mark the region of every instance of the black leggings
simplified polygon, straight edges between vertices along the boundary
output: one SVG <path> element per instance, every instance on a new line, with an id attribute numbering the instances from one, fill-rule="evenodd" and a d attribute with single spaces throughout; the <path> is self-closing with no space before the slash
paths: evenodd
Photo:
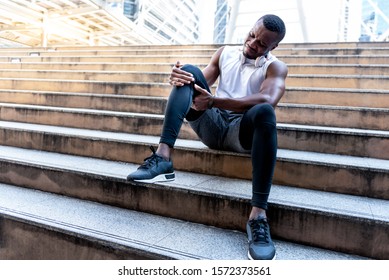
<path id="1" fill-rule="evenodd" d="M 193 97 L 196 93 L 194 87 L 194 83 L 187 85 L 178 87 L 174 86 L 170 94 L 165 111 L 165 115 L 163 127 L 160 142 L 167 144 L 170 148 L 174 147 L 175 142 L 177 138 L 183 122 L 186 117 L 189 120 L 194 120 L 201 116 L 204 111 L 196 111 L 191 108 Z M 193 74 L 196 84 L 210 92 L 211 92 L 207 83 L 200 69 L 191 65 L 184 65 L 181 69 Z"/>
<path id="2" fill-rule="evenodd" d="M 254 106 L 244 113 L 240 124 L 239 137 L 240 144 L 244 149 L 251 150 L 253 187 L 252 205 L 266 210 L 276 161 L 277 145 L 276 116 L 273 108 L 270 104 L 264 103 Z M 191 109 L 193 97 L 196 93 L 192 84 L 179 87 L 173 87 L 167 103 L 163 128 L 160 142 L 173 147 L 178 136 L 180 129 L 185 118 L 191 122 L 197 119 L 205 112 Z M 182 69 L 193 74 L 196 84 L 210 92 L 210 90 L 200 69 L 191 65 L 185 65 Z"/>
<path id="3" fill-rule="evenodd" d="M 258 104 L 251 108 L 243 115 L 239 132 L 239 139 L 243 148 L 247 149 L 251 149 L 253 188 L 252 205 L 267 210 L 267 202 L 270 191 L 276 162 L 277 146 L 277 140 L 276 119 L 273 107 L 267 103 L 262 104 Z"/>

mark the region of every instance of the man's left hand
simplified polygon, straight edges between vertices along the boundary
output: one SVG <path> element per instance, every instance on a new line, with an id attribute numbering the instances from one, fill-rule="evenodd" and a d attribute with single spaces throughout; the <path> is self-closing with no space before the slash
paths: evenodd
<path id="1" fill-rule="evenodd" d="M 213 103 L 213 95 L 206 90 L 195 84 L 194 87 L 195 89 L 199 94 L 194 97 L 193 101 L 192 108 L 197 111 L 204 111 L 208 109 L 209 109 L 209 105 Z"/>

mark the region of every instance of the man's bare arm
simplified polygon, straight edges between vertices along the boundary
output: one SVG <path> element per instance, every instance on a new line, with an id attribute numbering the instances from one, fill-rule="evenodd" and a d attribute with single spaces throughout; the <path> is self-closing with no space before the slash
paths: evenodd
<path id="1" fill-rule="evenodd" d="M 202 93 L 195 98 L 194 104 L 192 107 L 197 110 L 205 110 L 211 106 L 236 112 L 243 112 L 260 103 L 269 103 L 275 108 L 285 92 L 285 82 L 288 70 L 285 64 L 280 61 L 275 61 L 268 67 L 267 76 L 259 89 L 259 93 L 241 98 L 228 98 L 214 97 L 204 89 L 197 86 L 195 87 L 197 91 Z"/>
<path id="2" fill-rule="evenodd" d="M 219 60 L 224 47 L 220 47 L 213 55 L 209 63 L 202 71 L 205 78 L 209 87 L 210 87 L 215 83 L 218 78 L 220 74 L 219 64 Z"/>
<path id="3" fill-rule="evenodd" d="M 269 103 L 275 108 L 285 92 L 285 81 L 288 73 L 287 66 L 283 62 L 279 61 L 275 61 L 268 67 L 267 74 L 266 78 L 262 84 L 258 94 L 255 94 L 241 98 L 234 99 L 228 98 L 214 98 L 213 102 L 213 106 L 223 109 L 239 112 L 245 111 L 249 109 L 257 104 L 262 103 Z"/>

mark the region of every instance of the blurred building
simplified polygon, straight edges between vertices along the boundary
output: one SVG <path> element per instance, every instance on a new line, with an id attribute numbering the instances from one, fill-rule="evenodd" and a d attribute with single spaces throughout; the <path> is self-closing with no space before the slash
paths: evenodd
<path id="1" fill-rule="evenodd" d="M 199 42 L 199 24 L 200 20 L 199 13 L 200 6 L 196 0 L 121 0 L 120 3 L 116 3 L 116 7 L 121 7 L 124 15 L 134 23 L 136 27 L 136 31 L 148 37 L 152 37 L 156 40 L 162 43 L 175 44 L 187 44 Z M 113 0 L 112 4 L 119 1 Z"/>
<path id="2" fill-rule="evenodd" d="M 385 0 L 363 0 L 361 4 L 361 28 L 360 41 L 389 41 L 389 1 Z"/>
<path id="3" fill-rule="evenodd" d="M 123 14 L 128 18 L 132 20 L 136 20 L 138 18 L 139 12 L 139 0 L 123 0 Z"/>
<path id="4" fill-rule="evenodd" d="M 222 0 L 217 0 L 215 15 L 214 24 L 213 39 L 213 43 L 221 44 L 225 42 L 226 32 L 227 23 L 228 19 L 229 11 L 228 1 Z"/>
<path id="5" fill-rule="evenodd" d="M 304 42 L 376 41 L 388 41 L 389 33 L 389 0 L 383 0 L 217 0 L 49 0 L 2 0 L 0 4 L 0 46 L 46 46 L 90 45 L 107 46 L 141 44 L 192 44 L 201 43 L 234 44 L 241 43 L 258 18 L 265 14 L 273 13 L 279 16 L 285 21 L 287 32 L 283 42 L 299 43 Z"/>

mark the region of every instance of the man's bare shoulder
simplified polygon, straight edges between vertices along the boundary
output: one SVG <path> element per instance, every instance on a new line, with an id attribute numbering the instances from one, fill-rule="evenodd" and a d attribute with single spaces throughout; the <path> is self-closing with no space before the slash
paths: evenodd
<path id="1" fill-rule="evenodd" d="M 223 51 L 225 46 L 221 46 L 223 47 L 218 48 L 212 56 L 209 64 L 214 67 L 218 67 L 220 57 Z"/>
<path id="2" fill-rule="evenodd" d="M 222 46 L 218 48 L 213 55 L 213 57 L 215 57 L 220 58 L 220 57 L 222 53 L 225 48 L 225 46 Z"/>
<path id="3" fill-rule="evenodd" d="M 267 76 L 280 77 L 284 77 L 285 79 L 288 73 L 288 68 L 286 64 L 282 61 L 280 60 L 276 60 L 270 64 L 267 71 Z"/>

